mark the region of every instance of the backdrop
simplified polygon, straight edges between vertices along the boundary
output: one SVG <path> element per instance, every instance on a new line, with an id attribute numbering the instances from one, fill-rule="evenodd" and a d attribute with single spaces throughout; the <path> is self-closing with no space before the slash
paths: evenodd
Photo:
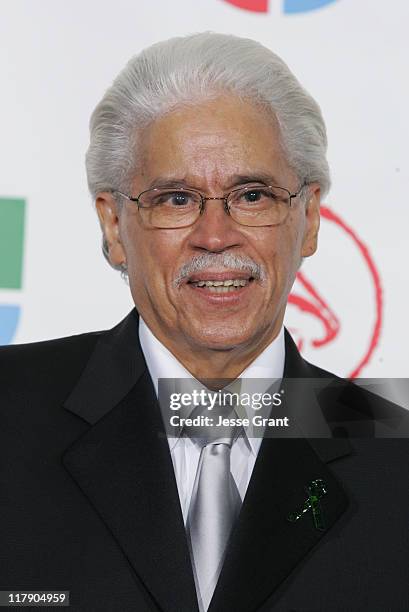
<path id="1" fill-rule="evenodd" d="M 406 324 L 407 302 L 408 162 L 408 41 L 409 3 L 405 0 L 215 0 L 118 0 L 109 3 L 98 0 L 0 0 L 0 135 L 0 344 L 27 342 L 111 327 L 125 315 L 132 305 L 129 290 L 118 273 L 108 267 L 100 251 L 100 231 L 86 184 L 84 157 L 88 142 L 88 119 L 94 107 L 126 61 L 146 45 L 169 37 L 208 29 L 255 38 L 279 54 L 321 105 L 328 128 L 333 187 L 322 208 L 322 226 L 319 253 L 304 263 L 291 295 L 286 321 L 306 358 L 343 376 L 404 377 L 409 374 L 405 353 L 409 338 Z"/>

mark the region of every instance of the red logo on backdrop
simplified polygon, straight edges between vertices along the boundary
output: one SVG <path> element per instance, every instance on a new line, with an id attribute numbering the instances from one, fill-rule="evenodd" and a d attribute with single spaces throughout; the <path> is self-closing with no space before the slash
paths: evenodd
<path id="1" fill-rule="evenodd" d="M 290 294 L 288 303 L 303 312 L 313 317 L 317 321 L 322 332 L 320 336 L 310 339 L 308 346 L 302 330 L 290 327 L 290 331 L 296 336 L 298 347 L 301 351 L 305 348 L 319 349 L 335 342 L 342 331 L 342 319 L 314 284 L 307 277 L 301 270 L 297 275 L 297 285 L 303 289 L 304 296 L 299 292 L 294 291 Z M 373 296 L 372 300 L 375 310 L 375 315 L 372 328 L 366 342 L 362 347 L 361 356 L 351 369 L 348 378 L 358 377 L 366 365 L 368 365 L 379 340 L 382 321 L 383 305 L 380 277 L 372 257 L 367 247 L 350 226 L 328 207 L 321 206 L 321 218 L 335 225 L 352 244 L 364 266 L 369 277 L 373 290 Z"/>
<path id="2" fill-rule="evenodd" d="M 298 14 L 313 11 L 324 7 L 335 2 L 337 0 L 283 0 L 282 7 L 283 14 Z M 266 13 L 269 9 L 269 0 L 223 0 L 226 2 L 238 8 L 253 12 Z"/>
<path id="3" fill-rule="evenodd" d="M 227 2 L 239 8 L 255 12 L 267 12 L 268 8 L 269 0 L 224 0 Z"/>

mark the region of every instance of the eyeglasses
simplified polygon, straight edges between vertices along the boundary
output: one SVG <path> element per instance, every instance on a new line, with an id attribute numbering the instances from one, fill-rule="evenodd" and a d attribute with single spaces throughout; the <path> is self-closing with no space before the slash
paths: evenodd
<path id="1" fill-rule="evenodd" d="M 216 197 L 206 197 L 196 190 L 181 188 L 154 188 L 141 192 L 136 198 L 116 190 L 112 192 L 136 203 L 145 223 L 153 227 L 165 229 L 174 229 L 187 227 L 195 223 L 204 210 L 205 202 L 209 200 L 224 200 L 224 208 L 234 221 L 241 225 L 253 227 L 280 225 L 286 220 L 294 198 L 298 197 L 306 184 L 305 181 L 295 194 L 284 188 L 275 186 L 254 185 L 236 189 L 224 196 Z"/>

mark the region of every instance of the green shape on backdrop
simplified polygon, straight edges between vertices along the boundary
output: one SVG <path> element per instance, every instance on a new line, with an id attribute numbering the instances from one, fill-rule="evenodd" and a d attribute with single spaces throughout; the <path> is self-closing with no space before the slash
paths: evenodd
<path id="1" fill-rule="evenodd" d="M 0 198 L 0 288 L 7 289 L 21 289 L 22 283 L 23 248 L 24 240 L 24 224 L 25 200 L 21 199 Z"/>

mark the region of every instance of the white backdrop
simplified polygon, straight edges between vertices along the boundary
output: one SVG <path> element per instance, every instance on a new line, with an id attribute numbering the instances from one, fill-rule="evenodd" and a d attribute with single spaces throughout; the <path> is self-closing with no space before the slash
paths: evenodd
<path id="1" fill-rule="evenodd" d="M 88 119 L 95 105 L 126 61 L 146 45 L 171 36 L 209 30 L 253 37 L 280 54 L 322 107 L 328 128 L 333 187 L 324 205 L 319 253 L 304 264 L 288 308 L 287 323 L 302 347 L 303 354 L 312 361 L 339 374 L 387 377 L 409 376 L 409 366 L 405 354 L 409 338 L 407 327 L 407 238 L 409 223 L 408 200 L 408 41 L 409 3 L 405 0 L 384 1 L 378 0 L 269 0 L 167 0 L 102 2 L 98 0 L 0 0 L 0 63 L 1 83 L 0 110 L 0 208 L 7 198 L 21 198 L 26 202 L 22 285 L 14 289 L 1 282 L 1 269 L 13 264 L 0 244 L 0 338 L 3 325 L 3 342 L 26 342 L 111 327 L 125 315 L 132 305 L 127 285 L 105 262 L 100 251 L 100 231 L 86 185 L 84 156 L 88 143 Z M 12 306 L 17 314 L 16 327 L 6 315 Z"/>

